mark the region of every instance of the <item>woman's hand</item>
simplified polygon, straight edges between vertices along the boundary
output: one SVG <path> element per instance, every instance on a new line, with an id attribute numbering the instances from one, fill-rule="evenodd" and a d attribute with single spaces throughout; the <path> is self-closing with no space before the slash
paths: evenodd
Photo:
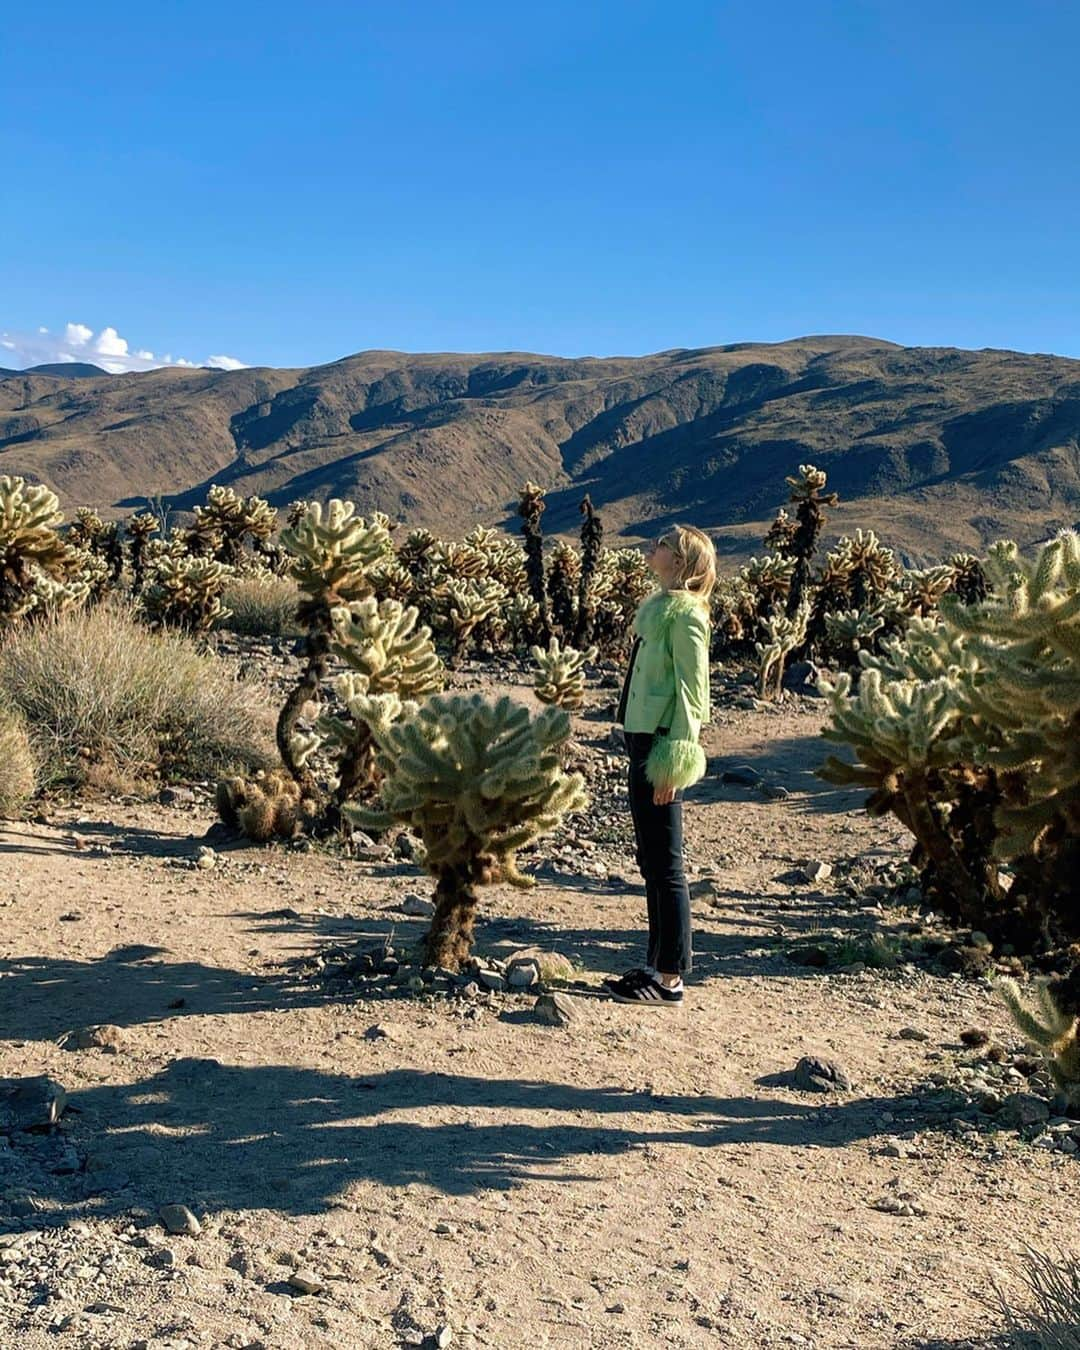
<path id="1" fill-rule="evenodd" d="M 672 786 L 654 786 L 653 802 L 656 806 L 665 806 L 672 803 L 675 799 L 676 789 Z"/>

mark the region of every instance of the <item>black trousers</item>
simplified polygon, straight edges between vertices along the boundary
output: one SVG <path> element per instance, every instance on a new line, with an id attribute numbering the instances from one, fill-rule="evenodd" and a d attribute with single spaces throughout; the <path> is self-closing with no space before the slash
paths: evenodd
<path id="1" fill-rule="evenodd" d="M 683 856 L 682 792 L 678 791 L 670 805 L 657 806 L 653 800 L 654 787 L 646 777 L 645 767 L 654 734 L 624 732 L 629 758 L 629 799 L 636 839 L 636 860 L 646 885 L 649 932 L 647 964 L 664 973 L 688 973 L 692 968 L 690 903 Z"/>

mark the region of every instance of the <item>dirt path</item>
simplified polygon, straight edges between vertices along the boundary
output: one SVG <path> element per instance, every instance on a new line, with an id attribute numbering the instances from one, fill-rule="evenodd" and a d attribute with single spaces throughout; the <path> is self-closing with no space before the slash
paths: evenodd
<path id="1" fill-rule="evenodd" d="M 687 1007 L 674 1013 L 581 999 L 579 1019 L 566 1029 L 536 1024 L 528 995 L 455 1002 L 360 999 L 291 973 L 284 963 L 325 945 L 421 931 L 395 905 L 424 882 L 407 864 L 367 865 L 281 849 L 222 852 L 208 871 L 192 865 L 212 816 L 204 806 L 113 805 L 0 834 L 0 1076 L 47 1073 L 65 1085 L 72 1105 L 58 1132 L 0 1147 L 0 1345 L 387 1347 L 395 1344 L 592 1347 L 813 1345 L 859 1347 L 981 1344 L 996 1329 L 980 1303 L 993 1273 L 1009 1283 L 1020 1246 L 1076 1240 L 1077 1160 L 927 1109 L 915 1085 L 964 1057 L 957 1033 L 973 1023 L 1018 1043 L 985 985 L 908 969 L 828 975 L 784 960 L 778 936 L 878 931 L 892 920 L 864 900 L 798 881 L 792 869 L 808 859 L 878 861 L 900 855 L 896 829 L 851 813 L 858 802 L 815 781 L 818 712 L 728 712 L 707 733 L 715 770 L 687 804 L 688 855 L 699 879 L 714 867 L 715 897 L 695 899 L 697 971 Z M 537 944 L 569 955 L 589 982 L 640 957 L 642 909 L 613 796 L 598 817 L 600 844 L 567 842 L 530 893 L 495 887 L 487 896 L 478 949 L 496 955 Z M 808 1050 L 837 1058 L 852 1077 L 852 1091 L 823 1097 L 794 1090 L 789 1071 Z M 789 797 L 719 784 L 719 768 L 748 762 Z M 162 1203 L 186 1204 L 203 1222 L 200 1235 L 168 1236 L 156 1218 Z M 116 1047 L 66 1050 L 66 1034 L 99 1023 L 120 1029 Z M 902 1191 L 922 1213 L 903 1216 L 873 1206 Z M 304 1295 L 287 1281 L 307 1269 L 324 1290 Z M 609 727 L 593 719 L 579 733 L 599 743 Z"/>

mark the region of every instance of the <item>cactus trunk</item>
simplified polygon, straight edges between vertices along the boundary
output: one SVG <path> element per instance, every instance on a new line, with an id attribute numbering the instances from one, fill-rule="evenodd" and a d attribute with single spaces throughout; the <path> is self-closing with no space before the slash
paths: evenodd
<path id="1" fill-rule="evenodd" d="M 471 867 L 467 862 L 442 865 L 438 872 L 434 900 L 436 908 L 426 940 L 425 957 L 427 964 L 456 971 L 471 953 L 478 896 L 471 875 Z"/>

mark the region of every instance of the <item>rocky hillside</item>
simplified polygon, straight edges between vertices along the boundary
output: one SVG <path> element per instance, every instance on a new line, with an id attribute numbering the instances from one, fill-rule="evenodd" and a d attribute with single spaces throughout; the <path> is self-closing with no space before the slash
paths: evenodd
<path id="1" fill-rule="evenodd" d="M 811 337 L 785 342 L 670 351 L 642 358 L 566 359 L 525 354 L 453 355 L 371 351 L 311 369 L 177 370 L 100 377 L 18 372 L 0 375 L 0 472 L 46 480 L 69 508 L 88 503 L 122 512 L 162 493 L 182 508 L 199 500 L 213 481 L 264 495 L 275 503 L 337 494 L 445 531 L 506 520 L 520 483 L 530 477 L 551 488 L 547 522 L 552 529 L 573 529 L 583 489 L 602 507 L 610 531 L 632 539 L 685 519 L 714 531 L 723 550 L 739 554 L 757 546 L 763 526 L 783 497 L 783 476 L 808 459 L 823 466 L 845 502 L 833 521 L 838 530 L 870 525 L 918 561 L 955 547 L 978 548 L 1005 533 L 1030 542 L 1080 519 L 1080 361 L 1002 351 L 910 348 L 861 337 Z"/>

